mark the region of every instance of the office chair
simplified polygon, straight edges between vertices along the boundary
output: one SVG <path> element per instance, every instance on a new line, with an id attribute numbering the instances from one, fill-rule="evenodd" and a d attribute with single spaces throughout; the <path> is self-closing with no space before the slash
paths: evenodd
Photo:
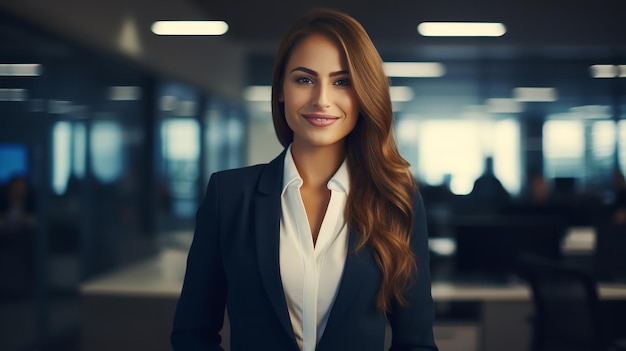
<path id="1" fill-rule="evenodd" d="M 530 284 L 535 314 L 532 320 L 533 327 L 532 351 L 593 351 L 626 350 L 626 342 L 608 340 L 605 333 L 606 329 L 600 317 L 599 302 L 596 282 L 589 272 L 567 266 L 559 262 L 532 255 L 525 255 L 520 258 L 518 275 Z"/>

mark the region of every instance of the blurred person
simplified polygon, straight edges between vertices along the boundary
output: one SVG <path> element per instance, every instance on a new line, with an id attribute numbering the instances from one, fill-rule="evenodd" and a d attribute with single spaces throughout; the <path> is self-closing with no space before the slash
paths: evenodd
<path id="1" fill-rule="evenodd" d="M 469 196 L 472 202 L 472 206 L 483 208 L 491 208 L 496 209 L 508 205 L 510 202 L 510 195 L 499 180 L 495 175 L 493 167 L 493 158 L 488 156 L 485 160 L 485 170 L 483 174 L 475 180 L 473 188 Z"/>
<path id="2" fill-rule="evenodd" d="M 195 234 L 188 258 L 185 279 L 173 324 L 172 341 L 175 350 L 222 350 L 220 332 L 227 307 L 231 333 L 230 340 L 231 350 L 338 350 L 381 351 L 384 347 L 386 323 L 392 327 L 392 350 L 437 350 L 433 336 L 434 308 L 431 293 L 425 210 L 408 164 L 399 154 L 391 133 L 392 115 L 388 80 L 383 70 L 381 58 L 363 27 L 350 16 L 333 10 L 319 9 L 295 22 L 284 38 L 277 53 L 273 74 L 272 109 L 275 130 L 284 150 L 271 163 L 215 173 L 211 176 L 206 196 L 197 213 Z"/>
<path id="3" fill-rule="evenodd" d="M 9 181 L 5 193 L 0 200 L 0 230 L 5 230 L 14 231 L 30 229 L 34 227 L 36 223 L 35 208 L 35 204 L 28 181 L 24 176 L 18 175 L 12 177 Z"/>

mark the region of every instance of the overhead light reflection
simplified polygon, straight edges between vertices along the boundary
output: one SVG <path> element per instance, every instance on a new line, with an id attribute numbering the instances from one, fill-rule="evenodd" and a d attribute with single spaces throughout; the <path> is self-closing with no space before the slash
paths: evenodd
<path id="1" fill-rule="evenodd" d="M 244 89 L 243 96 L 245 100 L 250 101 L 271 101 L 271 86 L 249 86 Z"/>
<path id="2" fill-rule="evenodd" d="M 158 35 L 223 35 L 228 31 L 229 27 L 225 21 L 157 21 L 152 24 L 152 32 Z"/>
<path id="3" fill-rule="evenodd" d="M 27 97 L 27 93 L 26 89 L 6 88 L 0 88 L 0 101 L 14 101 L 12 102 L 26 101 Z"/>
<path id="4" fill-rule="evenodd" d="M 445 73 L 445 68 L 443 64 L 435 62 L 384 62 L 383 65 L 384 70 L 387 76 L 392 77 L 442 77 Z"/>
<path id="5" fill-rule="evenodd" d="M 0 76 L 39 76 L 41 73 L 41 64 L 0 64 Z"/>
<path id="6" fill-rule="evenodd" d="M 394 102 L 405 102 L 413 100 L 414 94 L 413 95 L 413 91 L 410 87 L 404 86 L 399 86 L 395 87 L 390 87 L 390 93 L 391 101 Z"/>
<path id="7" fill-rule="evenodd" d="M 614 78 L 618 77 L 622 78 L 626 77 L 626 65 L 615 65 L 601 64 L 598 64 L 590 66 L 590 72 L 593 78 Z"/>
<path id="8" fill-rule="evenodd" d="M 141 88 L 136 86 L 110 86 L 109 89 L 109 100 L 118 101 L 130 101 L 139 100 L 141 96 Z"/>
<path id="9" fill-rule="evenodd" d="M 614 65 L 596 64 L 598 65 L 594 65 L 590 66 L 590 68 L 591 74 L 593 78 L 613 78 L 617 76 L 618 74 L 618 67 Z"/>
<path id="10" fill-rule="evenodd" d="M 522 105 L 519 100 L 508 98 L 491 98 L 487 100 L 487 108 L 488 112 L 493 113 L 519 113 L 523 111 Z"/>
<path id="11" fill-rule="evenodd" d="M 498 37 L 503 36 L 506 32 L 505 26 L 501 23 L 473 22 L 422 22 L 417 27 L 418 32 L 423 36 L 463 37 Z"/>
<path id="12" fill-rule="evenodd" d="M 518 87 L 513 89 L 513 95 L 516 100 L 522 102 L 553 102 L 557 100 L 557 89 L 550 87 Z"/>

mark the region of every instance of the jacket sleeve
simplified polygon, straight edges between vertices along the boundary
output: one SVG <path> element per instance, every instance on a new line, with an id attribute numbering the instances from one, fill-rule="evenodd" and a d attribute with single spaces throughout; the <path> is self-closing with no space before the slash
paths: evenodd
<path id="1" fill-rule="evenodd" d="M 220 225 L 219 220 L 220 196 L 219 173 L 211 176 L 206 194 L 196 214 L 196 226 L 193 240 L 188 256 L 185 277 L 180 297 L 177 304 L 171 336 L 171 342 L 174 350 L 181 351 L 204 350 L 202 351 L 224 350 L 220 347 L 221 337 L 219 333 L 222 328 L 224 319 L 227 284 L 221 257 L 219 239 Z"/>
<path id="2" fill-rule="evenodd" d="M 413 351 L 438 350 L 434 340 L 433 329 L 435 311 L 431 293 L 431 285 L 428 240 L 426 217 L 422 198 L 420 193 L 416 192 L 414 199 L 414 214 L 415 218 L 411 241 L 411 246 L 416 258 L 417 268 L 417 277 L 406 294 L 409 304 L 405 306 L 400 305 L 396 302 L 392 303 L 390 312 L 386 315 L 392 330 L 392 344 L 390 350 L 395 351 Z"/>

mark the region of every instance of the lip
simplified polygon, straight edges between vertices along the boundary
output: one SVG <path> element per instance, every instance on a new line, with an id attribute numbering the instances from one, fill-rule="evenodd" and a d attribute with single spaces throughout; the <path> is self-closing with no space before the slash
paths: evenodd
<path id="1" fill-rule="evenodd" d="M 310 114 L 304 114 L 302 115 L 307 121 L 308 122 L 314 126 L 319 127 L 323 127 L 328 126 L 336 122 L 336 121 L 340 118 L 335 116 L 326 114 L 317 113 L 314 113 Z"/>

